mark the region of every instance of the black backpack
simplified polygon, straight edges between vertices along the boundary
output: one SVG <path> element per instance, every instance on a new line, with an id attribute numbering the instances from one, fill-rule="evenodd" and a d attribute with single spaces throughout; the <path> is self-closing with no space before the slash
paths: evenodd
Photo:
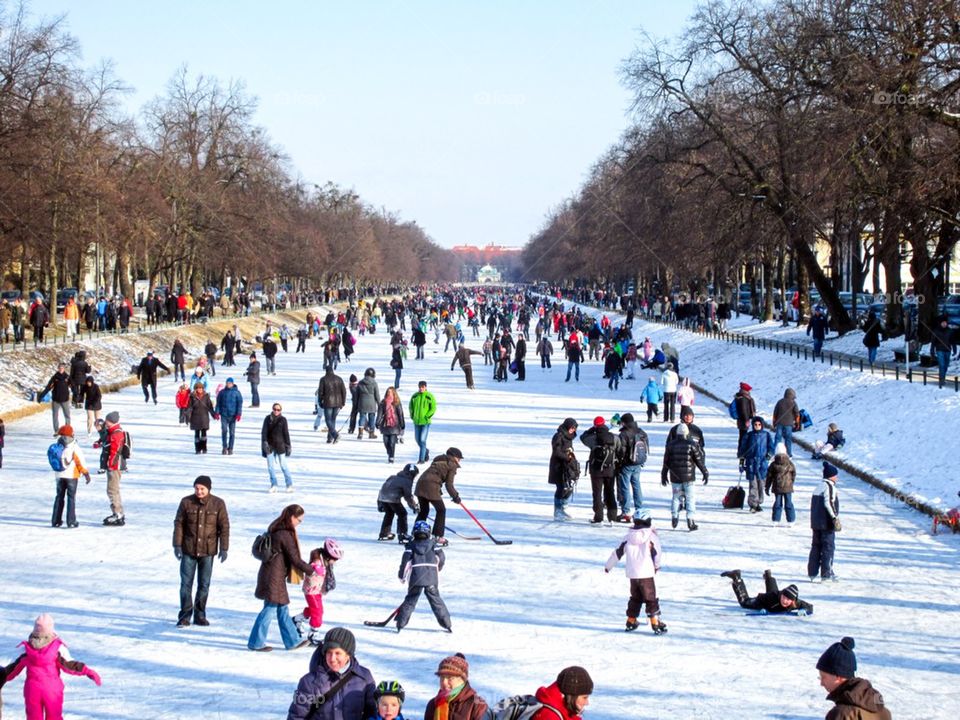
<path id="1" fill-rule="evenodd" d="M 589 464 L 592 471 L 596 472 L 605 471 L 613 467 L 615 463 L 615 446 L 602 444 L 597 444 L 591 451 L 589 459 Z"/>

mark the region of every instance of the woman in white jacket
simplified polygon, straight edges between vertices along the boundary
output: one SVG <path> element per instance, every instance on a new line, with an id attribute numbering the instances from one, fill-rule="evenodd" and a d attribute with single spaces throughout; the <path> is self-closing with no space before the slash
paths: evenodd
<path id="1" fill-rule="evenodd" d="M 661 377 L 661 389 L 663 393 L 664 411 L 663 422 L 675 423 L 675 413 L 679 378 L 674 368 L 673 363 L 667 363 Z"/>
<path id="2" fill-rule="evenodd" d="M 660 541 L 657 532 L 651 527 L 652 523 L 649 513 L 646 509 L 641 509 L 634 517 L 634 526 L 626 535 L 622 541 L 612 552 L 605 565 L 605 572 L 609 573 L 625 556 L 625 572 L 630 581 L 630 597 L 627 604 L 626 613 L 627 617 L 625 630 L 629 632 L 637 629 L 639 625 L 637 618 L 644 603 L 654 633 L 658 635 L 667 632 L 667 626 L 660 619 L 660 609 L 654 577 L 660 568 L 662 556 Z"/>

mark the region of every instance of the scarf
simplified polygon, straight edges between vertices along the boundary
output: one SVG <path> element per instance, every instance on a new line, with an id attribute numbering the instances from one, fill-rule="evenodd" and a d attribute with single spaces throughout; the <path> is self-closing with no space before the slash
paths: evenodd
<path id="1" fill-rule="evenodd" d="M 467 685 L 465 681 L 463 684 L 452 690 L 448 691 L 441 689 L 436 698 L 435 705 L 435 711 L 433 720 L 449 720 L 449 703 L 455 699 Z"/>
<path id="2" fill-rule="evenodd" d="M 385 418 L 385 425 L 389 427 L 393 427 L 397 426 L 397 415 L 395 407 L 393 403 L 389 403 L 386 405 Z"/>

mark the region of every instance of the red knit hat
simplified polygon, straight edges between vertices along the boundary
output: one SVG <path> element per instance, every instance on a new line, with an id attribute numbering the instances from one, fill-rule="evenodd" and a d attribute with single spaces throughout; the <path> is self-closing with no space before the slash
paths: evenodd
<path id="1" fill-rule="evenodd" d="M 593 422 L 593 426 L 595 427 L 599 427 L 605 425 L 605 420 L 602 416 L 598 416 L 594 418 Z"/>
<path id="2" fill-rule="evenodd" d="M 444 658 L 440 663 L 435 674 L 439 676 L 458 676 L 466 680 L 468 679 L 469 665 L 464 655 L 460 653 L 456 653 L 455 655 Z"/>
<path id="3" fill-rule="evenodd" d="M 741 382 L 739 386 L 741 390 L 748 392 L 752 390 L 751 386 L 745 382 Z"/>

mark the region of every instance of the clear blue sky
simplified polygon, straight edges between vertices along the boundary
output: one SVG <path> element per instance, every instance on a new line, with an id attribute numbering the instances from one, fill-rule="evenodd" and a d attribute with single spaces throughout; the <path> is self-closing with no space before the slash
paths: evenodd
<path id="1" fill-rule="evenodd" d="M 208 0 L 153 2 L 122 0 L 33 0 L 29 5 L 33 19 L 66 14 L 66 27 L 80 42 L 85 66 L 112 59 L 117 76 L 136 89 L 129 102 L 134 110 L 159 94 L 180 65 L 224 81 L 241 80 L 260 103 L 255 120 L 290 157 L 293 166 L 307 182 L 322 184 L 329 180 L 356 190 L 369 203 L 416 221 L 441 245 L 498 243 L 520 247 L 541 225 L 548 210 L 577 190 L 590 166 L 626 127 L 629 96 L 619 84 L 618 67 L 639 41 L 641 28 L 660 38 L 677 36 L 694 7 L 694 0 L 606 0 L 343 2 Z"/>

